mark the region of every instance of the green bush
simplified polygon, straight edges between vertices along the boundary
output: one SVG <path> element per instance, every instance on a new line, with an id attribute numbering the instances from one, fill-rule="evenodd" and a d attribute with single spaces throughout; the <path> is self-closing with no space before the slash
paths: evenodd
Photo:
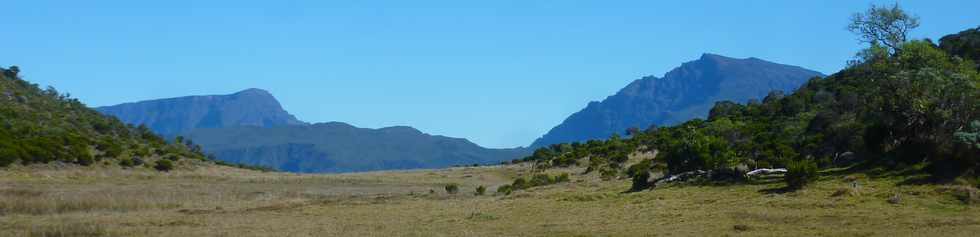
<path id="1" fill-rule="evenodd" d="M 486 187 L 481 185 L 477 187 L 475 191 L 475 195 L 479 196 L 484 195 L 486 191 Z"/>
<path id="2" fill-rule="evenodd" d="M 167 172 L 173 169 L 174 167 L 174 163 L 170 160 L 165 159 L 162 159 L 155 162 L 157 163 L 154 166 L 155 169 L 160 171 Z"/>
<path id="3" fill-rule="evenodd" d="M 84 166 L 88 166 L 96 162 L 93 156 L 89 155 L 82 154 L 78 156 L 76 160 L 77 163 Z"/>
<path id="4" fill-rule="evenodd" d="M 506 185 L 499 186 L 496 191 L 497 193 L 506 195 L 510 195 L 513 191 L 513 186 L 505 184 Z"/>
<path id="5" fill-rule="evenodd" d="M 174 154 L 166 154 L 168 155 L 164 156 L 164 159 L 170 160 L 175 162 L 180 160 L 181 156 Z"/>
<path id="6" fill-rule="evenodd" d="M 527 181 L 523 178 L 518 178 L 516 179 L 515 179 L 511 186 L 512 186 L 512 188 L 516 190 L 525 189 L 529 187 L 530 187 Z"/>
<path id="7" fill-rule="evenodd" d="M 133 159 L 129 158 L 122 158 L 118 163 L 119 165 L 123 167 L 132 167 L 137 165 L 135 161 Z"/>
<path id="8" fill-rule="evenodd" d="M 632 182 L 631 191 L 637 191 L 644 190 L 650 187 L 650 184 L 648 180 L 649 180 L 650 176 L 649 172 L 644 171 L 636 173 L 632 177 Z"/>
<path id="9" fill-rule="evenodd" d="M 817 176 L 817 165 L 814 161 L 808 160 L 801 160 L 797 161 L 790 162 L 787 168 L 787 172 L 784 179 L 790 189 L 800 189 L 804 187 L 810 183 L 816 180 Z"/>
<path id="10" fill-rule="evenodd" d="M 556 176 L 555 181 L 556 183 L 569 182 L 571 181 L 568 173 L 563 173 Z"/>
<path id="11" fill-rule="evenodd" d="M 444 186 L 445 191 L 449 194 L 454 194 L 458 192 L 459 190 L 459 188 L 458 184 L 452 183 L 450 184 L 448 184 Z"/>
<path id="12" fill-rule="evenodd" d="M 555 180 L 554 177 L 550 176 L 546 174 L 538 174 L 534 176 L 533 177 L 530 182 L 530 186 L 542 186 L 554 183 Z"/>

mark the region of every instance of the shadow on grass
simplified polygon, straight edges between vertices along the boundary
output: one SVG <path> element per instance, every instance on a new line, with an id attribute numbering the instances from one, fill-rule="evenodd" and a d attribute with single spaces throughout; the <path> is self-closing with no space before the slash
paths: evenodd
<path id="1" fill-rule="evenodd" d="M 788 187 L 771 188 L 763 189 L 758 191 L 759 193 L 766 194 L 782 194 L 792 192 L 796 190 L 794 189 L 793 189 L 787 186 Z"/>

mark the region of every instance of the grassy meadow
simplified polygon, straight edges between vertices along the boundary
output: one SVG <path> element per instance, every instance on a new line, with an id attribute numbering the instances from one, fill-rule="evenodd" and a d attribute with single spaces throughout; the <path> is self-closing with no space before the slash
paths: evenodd
<path id="1" fill-rule="evenodd" d="M 758 180 L 746 185 L 673 185 L 635 193 L 624 192 L 630 185 L 628 180 L 602 180 L 594 175 L 573 175 L 571 182 L 533 188 L 506 195 L 493 193 L 496 187 L 528 173 L 530 166 L 502 166 L 322 175 L 267 173 L 216 166 L 199 166 L 163 173 L 149 170 L 99 166 L 62 168 L 14 167 L 0 171 L 0 228 L 5 236 L 700 236 L 708 235 L 839 236 L 973 236 L 980 231 L 980 215 L 975 204 L 977 190 L 954 185 L 910 184 L 898 176 L 875 176 L 826 172 L 818 182 L 802 191 L 785 192 L 779 179 Z M 450 195 L 443 189 L 449 183 L 458 183 L 461 191 Z M 488 187 L 487 195 L 477 196 L 473 192 L 480 185 Z M 548 172 L 582 172 L 575 169 L 556 169 Z"/>

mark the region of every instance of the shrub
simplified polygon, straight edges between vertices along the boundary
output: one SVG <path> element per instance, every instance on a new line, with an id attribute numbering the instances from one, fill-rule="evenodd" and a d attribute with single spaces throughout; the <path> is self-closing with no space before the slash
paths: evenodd
<path id="1" fill-rule="evenodd" d="M 452 183 L 451 184 L 447 184 L 444 188 L 447 193 L 450 194 L 454 194 L 458 192 L 459 188 L 458 184 Z"/>
<path id="2" fill-rule="evenodd" d="M 479 196 L 484 195 L 486 191 L 486 187 L 481 185 L 477 187 L 475 191 L 475 195 Z"/>
<path id="3" fill-rule="evenodd" d="M 125 159 L 121 159 L 118 164 L 123 167 L 132 167 L 137 165 L 135 161 L 133 159 L 127 158 L 123 158 Z"/>
<path id="4" fill-rule="evenodd" d="M 146 163 L 139 157 L 134 157 L 132 158 L 133 164 L 133 166 L 138 166 L 143 165 Z"/>
<path id="5" fill-rule="evenodd" d="M 94 163 L 95 161 L 94 157 L 89 154 L 79 154 L 76 160 L 77 163 L 84 166 L 88 166 Z"/>
<path id="6" fill-rule="evenodd" d="M 19 149 L 14 145 L 6 143 L 0 140 L 0 167 L 4 167 L 9 165 L 18 160 L 21 155 Z"/>
<path id="7" fill-rule="evenodd" d="M 172 161 L 166 159 L 162 159 L 157 161 L 154 167 L 155 169 L 160 171 L 167 172 L 173 169 L 174 165 Z"/>
<path id="8" fill-rule="evenodd" d="M 603 180 L 609 180 L 616 179 L 618 175 L 618 171 L 615 169 L 604 167 L 599 170 L 600 174 L 600 178 Z"/>
<path id="9" fill-rule="evenodd" d="M 790 189 L 799 189 L 804 187 L 810 183 L 816 180 L 817 176 L 817 167 L 816 163 L 810 160 L 801 160 L 799 161 L 794 161 L 789 163 L 787 168 L 787 172 L 784 179 Z"/>
<path id="10" fill-rule="evenodd" d="M 506 195 L 510 195 L 513 191 L 513 186 L 504 184 L 506 185 L 499 186 L 496 191 L 498 193 Z"/>
<path id="11" fill-rule="evenodd" d="M 163 158 L 165 159 L 173 161 L 179 161 L 181 157 L 179 155 L 173 154 L 168 154 Z"/>
<path id="12" fill-rule="evenodd" d="M 554 182 L 554 178 L 546 174 L 538 174 L 534 176 L 533 177 L 530 182 L 530 186 L 541 186 L 551 184 L 556 182 Z"/>
<path id="13" fill-rule="evenodd" d="M 631 191 L 638 191 L 646 189 L 650 187 L 650 183 L 648 181 L 650 177 L 650 173 L 646 171 L 642 171 L 637 173 L 632 176 L 632 182 Z"/>
<path id="14" fill-rule="evenodd" d="M 563 173 L 556 176 L 555 181 L 556 183 L 567 182 L 571 182 L 570 177 L 568 173 Z"/>
<path id="15" fill-rule="evenodd" d="M 530 187 L 527 182 L 524 178 L 516 178 L 512 184 L 512 188 L 516 190 L 525 189 L 529 187 Z"/>

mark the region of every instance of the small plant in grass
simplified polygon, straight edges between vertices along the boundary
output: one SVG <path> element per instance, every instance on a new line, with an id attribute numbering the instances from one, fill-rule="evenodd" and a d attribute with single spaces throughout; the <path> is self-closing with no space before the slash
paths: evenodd
<path id="1" fill-rule="evenodd" d="M 499 194 L 510 195 L 513 191 L 513 186 L 504 184 L 506 185 L 499 186 L 496 191 Z"/>
<path id="2" fill-rule="evenodd" d="M 534 176 L 533 177 L 530 182 L 530 186 L 541 186 L 550 184 L 555 183 L 554 177 L 550 176 L 546 174 L 538 174 Z"/>
<path id="3" fill-rule="evenodd" d="M 786 173 L 784 179 L 790 189 L 796 190 L 804 187 L 816 180 L 817 176 L 817 165 L 815 162 L 808 160 L 801 160 L 799 161 L 793 161 L 788 164 Z"/>
<path id="4" fill-rule="evenodd" d="M 480 196 L 484 195 L 486 191 L 486 187 L 481 185 L 476 188 L 475 193 L 476 196 Z"/>
<path id="5" fill-rule="evenodd" d="M 558 183 L 567 182 L 571 182 L 570 177 L 568 173 L 561 173 L 563 174 L 559 174 L 555 179 L 556 182 Z"/>
<path id="6" fill-rule="evenodd" d="M 159 171 L 167 172 L 173 169 L 174 167 L 174 163 L 170 160 L 164 159 L 162 159 L 155 162 L 154 168 Z"/>
<path id="7" fill-rule="evenodd" d="M 444 188 L 447 193 L 450 194 L 454 194 L 458 192 L 459 191 L 459 187 L 458 184 L 452 183 L 451 184 L 447 184 Z"/>

